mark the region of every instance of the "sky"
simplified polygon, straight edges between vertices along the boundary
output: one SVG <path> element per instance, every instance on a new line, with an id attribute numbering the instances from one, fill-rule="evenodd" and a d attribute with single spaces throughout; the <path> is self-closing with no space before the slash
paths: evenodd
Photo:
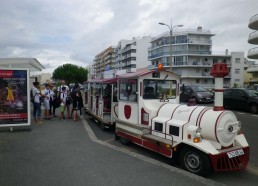
<path id="1" fill-rule="evenodd" d="M 154 37 L 168 31 L 167 27 L 157 24 L 160 22 L 170 24 L 172 19 L 172 25 L 184 24 L 183 29 L 196 29 L 199 25 L 217 35 L 212 37 L 213 44 L 212 51 L 224 52 L 227 48 L 229 52 L 231 51 L 244 51 L 246 56 L 249 49 L 256 46 L 247 43 L 248 37 L 252 30 L 248 28 L 249 19 L 254 15 L 258 13 L 258 0 L 71 0 L 0 0 L 0 57 L 27 57 L 38 58 L 36 59 L 47 68 L 42 72 L 51 72 L 60 65 L 70 63 L 85 67 L 93 62 L 94 57 L 109 46 L 116 46 L 119 40 L 124 39 L 131 39 L 135 37 L 151 36 Z"/>

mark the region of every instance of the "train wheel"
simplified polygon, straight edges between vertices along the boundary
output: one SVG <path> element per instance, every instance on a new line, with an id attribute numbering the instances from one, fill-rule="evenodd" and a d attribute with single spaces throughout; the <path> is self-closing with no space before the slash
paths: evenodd
<path id="1" fill-rule="evenodd" d="M 183 148 L 180 155 L 180 163 L 183 167 L 186 170 L 190 172 L 198 175 L 205 176 L 209 174 L 211 169 L 211 165 L 208 156 L 205 154 L 204 153 L 192 148 Z"/>
<path id="2" fill-rule="evenodd" d="M 119 137 L 116 133 L 115 131 L 115 140 L 118 140 L 119 138 Z"/>
<path id="3" fill-rule="evenodd" d="M 122 137 L 119 137 L 120 142 L 124 145 L 127 146 L 130 144 L 130 141 Z"/>
<path id="4" fill-rule="evenodd" d="M 102 130 L 106 130 L 106 127 L 104 123 L 102 122 L 100 122 L 100 126 Z"/>
<path id="5" fill-rule="evenodd" d="M 256 114 L 258 111 L 258 106 L 256 104 L 252 104 L 250 107 L 250 112 L 254 114 Z"/>

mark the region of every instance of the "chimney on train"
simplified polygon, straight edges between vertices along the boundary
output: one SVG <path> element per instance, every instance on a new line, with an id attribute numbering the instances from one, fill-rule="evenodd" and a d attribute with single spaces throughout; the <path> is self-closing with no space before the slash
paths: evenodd
<path id="1" fill-rule="evenodd" d="M 223 103 L 223 91 L 224 93 L 223 85 L 224 77 L 228 75 L 229 73 L 228 69 L 227 68 L 227 64 L 223 63 L 217 63 L 213 65 L 210 75 L 214 77 L 215 79 L 215 97 L 214 106 L 213 110 L 215 111 L 219 111 L 224 110 Z"/>

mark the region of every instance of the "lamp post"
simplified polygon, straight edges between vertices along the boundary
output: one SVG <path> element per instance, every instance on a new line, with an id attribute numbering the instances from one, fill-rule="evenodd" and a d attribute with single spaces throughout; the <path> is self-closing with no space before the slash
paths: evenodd
<path id="1" fill-rule="evenodd" d="M 161 22 L 161 23 L 158 24 L 166 26 L 169 28 L 170 36 L 170 70 L 172 73 L 172 37 L 173 29 L 176 27 L 183 27 L 183 25 L 178 25 L 172 26 L 172 24 L 171 22 L 171 26 L 170 26 L 166 24 Z M 172 81 L 170 84 L 170 98 L 172 95 Z"/>

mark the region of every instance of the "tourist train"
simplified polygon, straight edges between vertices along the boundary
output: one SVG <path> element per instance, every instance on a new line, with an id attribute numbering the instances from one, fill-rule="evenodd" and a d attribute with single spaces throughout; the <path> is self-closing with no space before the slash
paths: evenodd
<path id="1" fill-rule="evenodd" d="M 227 66 L 222 63 L 216 63 L 212 69 L 211 74 L 215 79 L 215 100 L 214 107 L 198 106 L 194 104 L 183 105 L 179 104 L 180 86 L 180 76 L 170 71 L 163 70 L 162 66 L 157 69 L 139 69 L 135 72 L 125 74 L 117 76 L 113 72 L 109 72 L 109 76 L 97 79 L 91 79 L 87 81 L 88 87 L 87 91 L 86 108 L 88 114 L 93 118 L 100 123 L 102 128 L 115 127 L 115 135 L 125 146 L 130 143 L 134 143 L 170 158 L 178 160 L 185 170 L 200 175 L 205 175 L 211 171 L 236 171 L 246 168 L 249 160 L 249 146 L 244 135 L 241 131 L 241 124 L 237 119 L 234 113 L 223 108 L 223 79 L 228 73 Z"/>

